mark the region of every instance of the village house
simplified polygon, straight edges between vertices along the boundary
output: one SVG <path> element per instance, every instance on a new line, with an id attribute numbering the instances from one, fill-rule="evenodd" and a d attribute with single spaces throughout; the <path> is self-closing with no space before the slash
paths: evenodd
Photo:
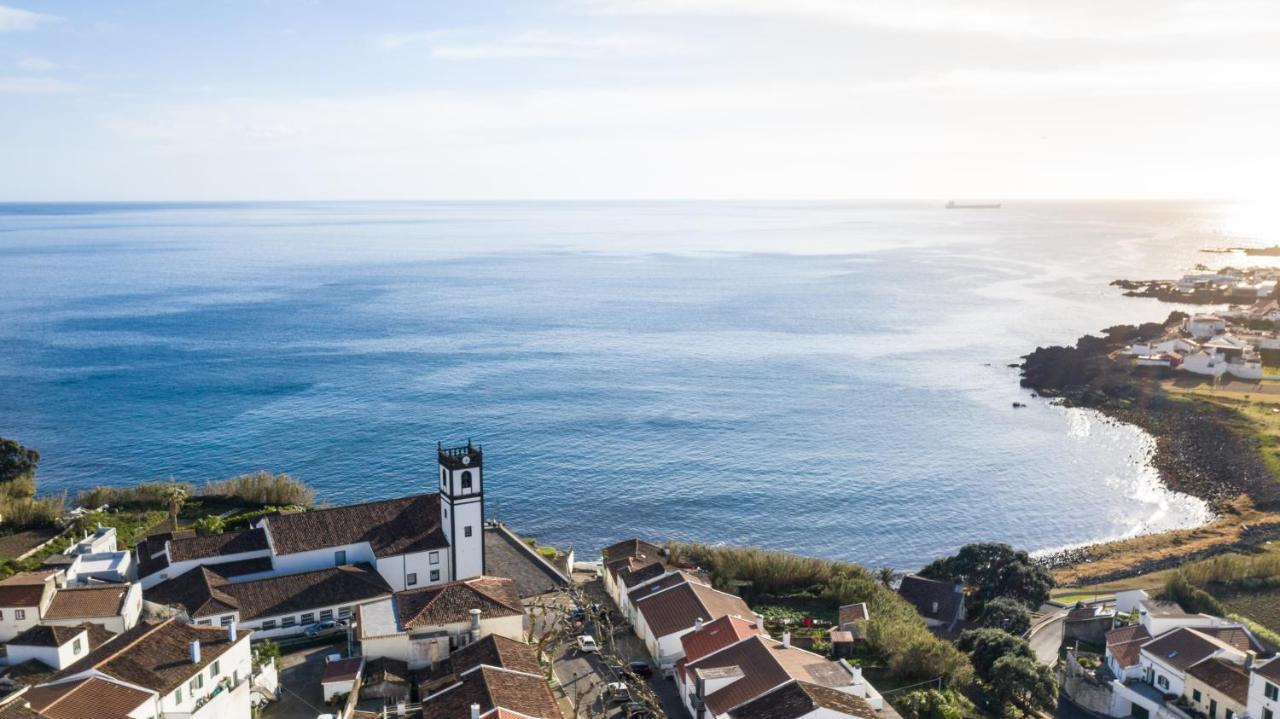
<path id="1" fill-rule="evenodd" d="M 898 594 L 915 607 L 928 627 L 945 632 L 954 632 L 966 618 L 964 586 L 962 582 L 938 581 L 912 574 L 904 576 L 898 588 Z"/>
<path id="2" fill-rule="evenodd" d="M 1203 341 L 1211 338 L 1226 331 L 1227 323 L 1224 318 L 1211 314 L 1196 314 L 1184 320 L 1183 329 L 1194 338 Z"/>
<path id="3" fill-rule="evenodd" d="M 1276 719 L 1280 714 L 1280 657 L 1277 657 L 1255 668 L 1251 674 L 1247 698 L 1247 709 L 1250 719 Z"/>
<path id="4" fill-rule="evenodd" d="M 1247 714 L 1248 691 L 1250 678 L 1249 663 L 1238 663 L 1219 658 L 1211 658 L 1190 666 L 1187 670 L 1183 695 L 1192 709 L 1211 719 L 1237 719 Z"/>
<path id="5" fill-rule="evenodd" d="M 59 572 L 58 585 L 81 585 L 95 583 L 124 583 L 132 581 L 136 578 L 132 555 L 129 551 L 118 549 L 115 527 L 100 527 L 94 532 L 89 534 L 60 554 L 52 554 L 43 561 L 42 568 Z"/>
<path id="6" fill-rule="evenodd" d="M 38 624 L 44 612 L 51 602 L 56 591 L 55 576 L 51 573 L 34 574 L 30 573 L 21 573 L 0 581 L 0 642 L 7 642 L 24 631 Z"/>
<path id="7" fill-rule="evenodd" d="M 492 717 L 496 719 L 523 717 L 534 719 L 562 719 L 562 715 L 552 694 L 533 648 L 519 641 L 493 634 L 460 649 L 450 657 L 450 672 L 442 677 L 435 677 L 419 687 L 424 717 Z"/>
<path id="8" fill-rule="evenodd" d="M 0 642 L 7 642 L 37 624 L 75 626 L 87 621 L 100 625 L 114 633 L 121 633 L 137 624 L 142 606 L 142 594 L 139 584 L 100 584 L 58 588 L 56 584 L 57 572 L 43 571 L 39 573 L 22 573 L 0 581 Z"/>
<path id="9" fill-rule="evenodd" d="M 359 605 L 357 612 L 357 637 L 361 641 L 364 655 L 370 659 L 389 658 L 406 662 L 410 670 L 437 666 L 451 655 L 454 650 L 493 634 L 519 641 L 524 633 L 524 609 L 511 579 L 481 576 L 440 586 L 397 592 L 387 598 Z"/>
<path id="10" fill-rule="evenodd" d="M 226 629 L 194 626 L 172 619 L 154 624 L 143 623 L 90 651 L 87 655 L 26 692 L 25 697 L 32 709 L 49 719 L 78 719 L 91 716 L 128 717 L 135 719 L 250 719 L 249 685 L 252 669 L 248 633 L 237 637 L 233 627 Z"/>
<path id="11" fill-rule="evenodd" d="M 729 712 L 730 719 L 875 719 L 880 716 L 865 700 L 857 696 L 807 681 L 792 680 Z"/>
<path id="12" fill-rule="evenodd" d="M 145 590 L 200 566 L 214 567 L 224 576 L 237 576 L 237 581 L 300 573 L 359 563 L 371 564 L 394 591 L 441 584 L 484 574 L 483 449 L 470 444 L 459 447 L 438 447 L 439 492 L 302 512 L 283 512 L 262 517 L 252 528 L 206 536 L 155 535 L 138 544 L 138 574 Z"/>
<path id="13" fill-rule="evenodd" d="M 361 656 L 330 660 L 325 663 L 322 673 L 321 680 L 322 697 L 326 703 L 332 702 L 341 695 L 346 695 L 351 693 L 365 666 L 365 658 Z"/>
<path id="14" fill-rule="evenodd" d="M 635 634 L 642 640 L 656 665 L 664 672 L 670 672 L 684 655 L 681 637 L 708 622 L 726 616 L 733 616 L 752 622 L 760 620 L 741 598 L 712 588 L 682 573 L 675 573 L 662 580 L 654 581 L 631 592 L 628 599 L 635 608 L 633 624 Z"/>
<path id="15" fill-rule="evenodd" d="M 15 637 L 6 644 L 7 661 L 11 666 L 32 661 L 41 663 L 51 671 L 63 669 L 116 636 L 99 625 L 87 622 L 76 626 L 39 625 L 32 627 Z"/>
<path id="16" fill-rule="evenodd" d="M 681 638 L 685 656 L 677 665 L 676 676 L 677 686 L 686 709 L 694 719 L 716 719 L 733 716 L 770 716 L 747 713 L 744 707 L 777 688 L 791 682 L 800 682 L 843 694 L 858 701 L 826 699 L 826 703 L 852 708 L 849 716 L 897 716 L 880 695 L 862 676 L 861 669 L 844 662 L 834 662 L 792 645 L 786 632 L 780 642 L 761 632 L 758 626 L 736 618 L 726 618 L 704 625 Z M 793 697 L 802 708 L 808 704 L 798 696 Z M 811 707 L 797 716 L 806 716 L 815 709 Z M 842 716 L 819 712 L 818 716 Z"/>
<path id="17" fill-rule="evenodd" d="M 195 624 L 226 626 L 236 624 L 241 631 L 253 630 L 256 638 L 274 638 L 300 634 L 317 624 L 331 626 L 350 619 L 358 605 L 392 596 L 392 590 L 385 580 L 370 564 L 345 565 L 307 572 L 242 581 L 235 581 L 218 573 L 217 567 L 200 567 L 154 586 L 146 594 L 147 602 L 180 608 Z"/>
<path id="18" fill-rule="evenodd" d="M 660 575 L 665 573 L 666 567 L 664 559 L 665 554 L 660 546 L 638 539 L 628 539 L 609 546 L 602 551 L 602 577 L 606 590 L 613 599 L 616 605 L 622 608 L 627 592 L 635 586 L 635 582 L 644 580 L 633 578 L 631 574 L 643 570 L 650 575 Z M 622 583 L 618 581 L 619 572 L 627 572 Z M 630 586 L 625 585 L 627 580 L 633 581 Z"/>

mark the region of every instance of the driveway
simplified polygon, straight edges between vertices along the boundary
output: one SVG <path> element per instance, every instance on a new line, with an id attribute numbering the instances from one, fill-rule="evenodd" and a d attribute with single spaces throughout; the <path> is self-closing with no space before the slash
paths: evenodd
<path id="1" fill-rule="evenodd" d="M 1044 619 L 1032 627 L 1031 635 L 1028 641 L 1040 662 L 1049 666 L 1054 666 L 1059 658 L 1067 612 L 1065 610 Z"/>
<path id="2" fill-rule="evenodd" d="M 323 673 L 326 656 L 330 654 L 345 654 L 345 639 L 331 644 L 311 647 L 282 655 L 279 666 L 280 670 L 281 700 L 266 705 L 261 716 L 265 719 L 313 719 L 322 714 L 333 712 L 324 705 L 320 679 Z"/>

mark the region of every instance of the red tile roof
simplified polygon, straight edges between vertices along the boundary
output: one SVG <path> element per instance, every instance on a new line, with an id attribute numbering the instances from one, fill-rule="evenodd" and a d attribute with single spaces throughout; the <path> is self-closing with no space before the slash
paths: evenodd
<path id="1" fill-rule="evenodd" d="M 422 703 L 423 715 L 433 717 L 469 717 L 472 703 L 479 704 L 482 715 L 498 709 L 537 719 L 563 719 L 544 676 L 485 666 L 480 666 L 460 676 L 458 683 L 427 697 Z"/>
<path id="2" fill-rule="evenodd" d="M 799 719 L 819 710 L 826 710 L 822 716 L 834 714 L 862 719 L 873 719 L 879 715 L 865 700 L 857 696 L 803 681 L 792 681 L 761 696 L 731 711 L 729 715 L 731 719 Z"/>
<path id="3" fill-rule="evenodd" d="M 328 683 L 354 680 L 360 674 L 365 662 L 364 657 L 358 656 L 327 662 L 324 667 L 320 683 Z"/>
<path id="4" fill-rule="evenodd" d="M 365 542 L 369 543 L 377 558 L 449 547 L 441 525 L 441 511 L 439 494 L 428 494 L 292 513 L 269 515 L 265 520 L 276 554 L 287 554 Z"/>
<path id="5" fill-rule="evenodd" d="M 1107 648 L 1121 668 L 1127 668 L 1138 664 L 1143 643 L 1151 639 L 1151 635 L 1144 625 L 1137 624 L 1111 630 L 1105 634 Z"/>
<path id="6" fill-rule="evenodd" d="M 48 577 L 44 575 L 19 574 L 0 581 L 0 607 L 13 607 L 22 608 L 38 606 L 43 596 Z"/>
<path id="7" fill-rule="evenodd" d="M 515 589 L 513 580 L 505 578 L 482 576 L 470 579 L 452 582 L 438 586 L 400 592 L 394 595 L 400 628 L 436 625 L 470 621 L 470 609 L 481 609 L 481 618 L 522 615 L 525 610 Z"/>
<path id="8" fill-rule="evenodd" d="M 701 629 L 681 636 L 681 643 L 684 649 L 686 662 L 694 662 L 707 655 L 754 635 L 764 635 L 764 630 L 757 622 L 727 615 L 707 623 Z"/>
<path id="9" fill-rule="evenodd" d="M 1187 673 L 1239 703 L 1245 705 L 1248 701 L 1248 693 L 1250 680 L 1249 673 L 1241 665 L 1215 658 L 1211 658 L 1200 662 L 1190 667 Z"/>
<path id="10" fill-rule="evenodd" d="M 119 616 L 123 614 L 125 601 L 132 585 L 124 584 L 111 584 L 98 586 L 68 587 L 57 590 L 43 618 L 51 619 L 97 618 Z"/>
<path id="11" fill-rule="evenodd" d="M 49 719 L 84 719 L 89 716 L 98 719 L 127 719 L 130 713 L 153 699 L 154 694 L 97 677 L 87 678 L 33 688 L 27 691 L 23 696 L 33 709 Z"/>
<path id="12" fill-rule="evenodd" d="M 705 697 L 707 708 L 714 714 L 722 714 L 756 698 L 787 681 L 793 679 L 831 687 L 846 686 L 853 680 L 839 665 L 815 654 L 793 647 L 783 647 L 780 642 L 758 636 L 754 636 L 687 665 L 686 672 L 709 669 L 735 667 L 742 673 L 741 677 Z"/>
<path id="13" fill-rule="evenodd" d="M 142 623 L 103 645 L 56 674 L 54 680 L 70 677 L 92 669 L 123 682 L 153 690 L 162 695 L 166 695 L 234 646 L 223 628 L 190 625 L 172 618 L 156 624 Z M 197 663 L 190 662 L 190 644 L 194 640 L 201 644 L 201 660 Z M 250 633 L 240 634 L 238 641 L 248 641 Z"/>
<path id="14" fill-rule="evenodd" d="M 727 615 L 734 615 L 748 619 L 755 618 L 749 607 L 740 597 L 719 591 L 697 583 L 686 581 L 671 588 L 634 600 L 648 627 L 655 637 L 661 637 L 692 628 L 698 619 L 708 622 Z"/>

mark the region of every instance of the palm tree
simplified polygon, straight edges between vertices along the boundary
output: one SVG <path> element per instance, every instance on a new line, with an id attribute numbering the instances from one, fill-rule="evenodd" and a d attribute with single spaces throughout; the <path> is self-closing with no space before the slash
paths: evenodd
<path id="1" fill-rule="evenodd" d="M 176 530 L 179 510 L 189 494 L 185 487 L 175 482 L 171 482 L 165 490 L 164 495 L 168 503 L 170 519 L 171 529 Z"/>
<path id="2" fill-rule="evenodd" d="M 892 567 L 885 566 L 878 569 L 876 573 L 877 577 L 886 588 L 891 588 L 891 584 L 894 577 L 895 571 Z"/>

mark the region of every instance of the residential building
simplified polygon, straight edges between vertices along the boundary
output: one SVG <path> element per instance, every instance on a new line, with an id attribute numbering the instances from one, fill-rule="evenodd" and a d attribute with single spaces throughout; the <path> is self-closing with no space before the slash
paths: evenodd
<path id="1" fill-rule="evenodd" d="M 142 609 L 142 590 L 138 583 L 123 584 L 100 584 L 81 586 L 66 586 L 56 591 L 40 619 L 43 624 L 75 626 L 87 621 L 97 624 L 116 634 L 122 633 L 137 625 Z"/>
<path id="2" fill-rule="evenodd" d="M 11 666 L 34 660 L 46 666 L 51 671 L 65 668 L 117 635 L 96 624 L 86 622 L 76 626 L 44 625 L 34 626 L 15 637 L 6 644 L 7 661 Z"/>
<path id="3" fill-rule="evenodd" d="M 410 670 L 439 666 L 454 650 L 493 634 L 519 641 L 524 635 L 524 609 L 511 579 L 482 576 L 438 586 L 397 592 L 390 597 L 359 605 L 357 612 L 357 635 L 367 658 L 390 658 L 406 662 Z"/>
<path id="4" fill-rule="evenodd" d="M 56 590 L 55 577 L 51 571 L 42 573 L 21 573 L 0 581 L 0 643 L 7 642 L 24 631 L 38 624 L 45 610 L 52 600 Z"/>
<path id="5" fill-rule="evenodd" d="M 1251 719 L 1277 719 L 1280 715 L 1280 657 L 1276 657 L 1263 664 L 1255 666 L 1251 674 L 1247 698 L 1247 706 L 1248 714 Z"/>
<path id="6" fill-rule="evenodd" d="M 1132 715 L 1140 719 L 1187 719 L 1186 712 L 1174 706 L 1184 695 L 1194 697 L 1195 688 L 1188 690 L 1188 671 L 1202 662 L 1219 660 L 1245 667 L 1252 657 L 1250 636 L 1238 628 L 1192 628 L 1183 626 L 1173 629 L 1143 643 L 1139 650 L 1140 679 L 1118 677 L 1112 681 L 1112 716 L 1124 717 Z M 1194 677 L 1190 681 L 1194 686 L 1197 681 Z"/>
<path id="7" fill-rule="evenodd" d="M 864 711 L 859 704 L 857 717 L 869 712 L 886 717 L 897 717 L 896 713 L 886 705 L 881 696 L 862 676 L 861 669 L 844 662 L 832 662 L 816 654 L 792 646 L 787 634 L 781 642 L 755 632 L 736 640 L 721 626 L 719 638 L 690 637 L 686 644 L 690 649 L 703 654 L 679 664 L 676 679 L 686 710 L 696 719 L 717 719 L 733 716 L 761 716 L 746 713 L 744 707 L 775 689 L 793 681 L 815 685 L 853 697 L 867 706 Z M 819 711 L 818 716 L 841 716 L 822 713 L 819 709 L 811 708 L 797 716 L 806 716 L 813 711 Z M 803 707 L 805 703 L 798 695 L 792 698 Z M 717 629 L 708 625 L 698 632 Z M 851 707 L 856 702 L 843 702 Z"/>
<path id="8" fill-rule="evenodd" d="M 877 719 L 881 716 L 865 700 L 858 696 L 806 681 L 792 680 L 730 711 L 727 715 L 732 719 Z"/>
<path id="9" fill-rule="evenodd" d="M 636 571 L 654 564 L 665 567 L 664 559 L 665 553 L 658 545 L 642 540 L 634 538 L 612 544 L 602 550 L 602 578 L 606 589 L 617 605 L 621 608 L 628 590 L 618 584 L 617 580 L 619 571 Z"/>
<path id="10" fill-rule="evenodd" d="M 1187 670 L 1184 682 L 1183 698 L 1193 709 L 1211 719 L 1237 719 L 1246 715 L 1247 711 L 1250 671 L 1246 665 L 1214 657 L 1204 660 L 1190 666 Z"/>
<path id="11" fill-rule="evenodd" d="M 249 684 L 252 668 L 248 633 L 237 636 L 234 628 L 199 627 L 173 619 L 154 624 L 143 623 L 103 644 L 26 694 L 31 707 L 50 719 L 93 717 L 129 717 L 133 719 L 247 719 L 251 716 Z"/>
<path id="12" fill-rule="evenodd" d="M 450 657 L 451 671 L 420 686 L 419 693 L 422 698 L 423 717 L 492 717 L 496 719 L 522 717 L 534 719 L 563 719 L 534 650 L 524 643 L 497 635 L 491 635 L 458 650 Z"/>
<path id="13" fill-rule="evenodd" d="M 459 447 L 438 447 L 439 492 L 302 512 L 285 512 L 265 516 L 252 528 L 210 536 L 155 535 L 138 545 L 138 573 L 145 589 L 198 567 L 219 565 L 218 571 L 227 577 L 230 563 L 242 579 L 302 573 L 362 562 L 373 566 L 394 591 L 436 585 L 484 574 L 484 542 L 483 455 L 480 446 L 469 444 Z"/>
<path id="14" fill-rule="evenodd" d="M 225 626 L 235 623 L 241 631 L 253 630 L 256 638 L 270 638 L 301 634 L 314 624 L 350 619 L 360 604 L 391 597 L 392 591 L 384 578 L 370 564 L 360 563 L 294 574 L 241 581 L 221 575 L 215 567 L 200 567 L 154 586 L 146 594 L 148 602 L 181 608 L 192 622 L 197 624 Z"/>
<path id="15" fill-rule="evenodd" d="M 1105 634 L 1105 660 L 1113 675 L 1122 680 L 1132 680 L 1141 678 L 1143 673 L 1140 658 L 1142 645 L 1153 638 L 1147 628 L 1139 623 L 1114 629 Z"/>
<path id="16" fill-rule="evenodd" d="M 939 581 L 912 574 L 904 576 L 898 588 L 899 595 L 912 604 L 924 619 L 927 626 L 947 632 L 953 632 L 966 618 L 964 586 L 961 582 Z"/>
<path id="17" fill-rule="evenodd" d="M 633 625 L 635 633 L 644 643 L 655 663 L 662 671 L 672 671 L 675 665 L 684 655 L 681 637 L 708 622 L 726 616 L 734 616 L 749 621 L 756 621 L 757 617 L 740 597 L 713 589 L 682 574 L 674 574 L 662 580 L 656 581 L 631 592 L 629 597 L 636 610 Z"/>
<path id="18" fill-rule="evenodd" d="M 360 676 L 365 666 L 365 657 L 358 656 L 327 661 L 322 672 L 321 681 L 322 694 L 325 702 L 329 703 L 339 696 L 349 694 L 354 689 L 356 681 Z"/>

